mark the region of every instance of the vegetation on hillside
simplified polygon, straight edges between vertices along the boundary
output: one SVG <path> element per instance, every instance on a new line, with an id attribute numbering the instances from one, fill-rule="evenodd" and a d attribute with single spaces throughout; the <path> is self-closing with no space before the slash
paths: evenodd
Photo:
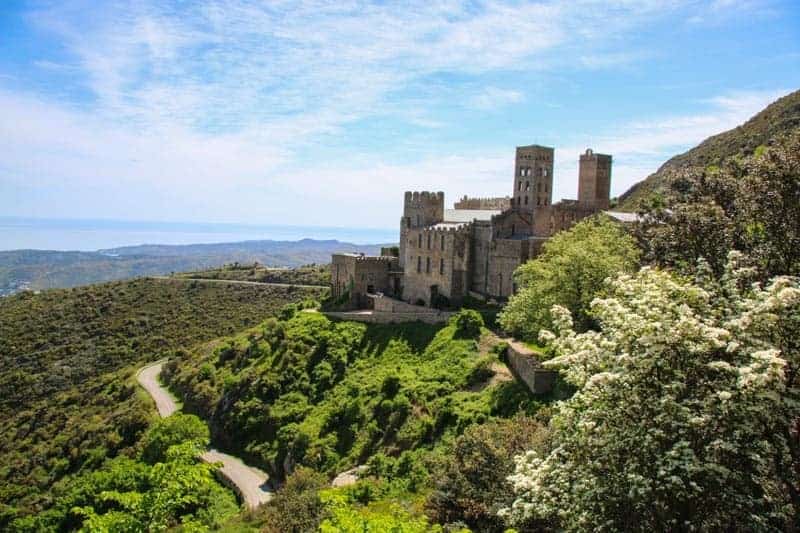
<path id="1" fill-rule="evenodd" d="M 712 166 L 718 166 L 726 160 L 738 157 L 747 157 L 756 153 L 759 148 L 781 140 L 800 129 L 800 91 L 796 91 L 777 100 L 743 124 L 733 129 L 708 138 L 699 145 L 684 153 L 676 156 L 667 161 L 654 173 L 632 187 L 619 197 L 619 209 L 634 211 L 646 204 L 651 195 L 662 192 L 668 188 L 669 176 L 674 172 L 691 169 L 702 169 Z"/>
<path id="2" fill-rule="evenodd" d="M 234 495 L 218 483 L 213 476 L 216 466 L 204 463 L 198 457 L 208 444 L 208 429 L 202 421 L 191 415 L 175 414 L 152 425 L 143 436 L 135 453 L 110 459 L 97 468 L 70 479 L 61 490 L 52 507 L 44 512 L 15 520 L 9 528 L 16 531 L 80 530 L 94 532 L 108 532 L 163 531 L 179 526 L 185 531 L 203 531 L 210 527 L 217 527 L 239 511 Z"/>
<path id="3" fill-rule="evenodd" d="M 643 224 L 638 226 L 638 239 L 648 261 L 683 271 L 693 271 L 699 258 L 703 258 L 717 276 L 723 273 L 729 250 L 737 250 L 745 253 L 759 272 L 762 280 L 781 274 L 800 275 L 800 131 L 748 158 L 728 160 L 718 167 L 680 172 L 672 176 L 663 202 L 652 205 Z"/>
<path id="4" fill-rule="evenodd" d="M 213 279 L 228 280 L 307 285 L 330 286 L 331 281 L 329 264 L 318 265 L 314 264 L 305 265 L 295 268 L 278 268 L 262 266 L 258 263 L 248 264 L 235 263 L 226 265 L 220 268 L 179 273 L 174 276 L 185 279 Z"/>
<path id="5" fill-rule="evenodd" d="M 156 360 L 177 347 L 189 346 L 254 325 L 291 301 L 313 295 L 319 291 L 274 287 L 213 284 L 175 280 L 136 280 L 80 288 L 48 291 L 38 294 L 26 293 L 0 299 L 0 391 L 0 432 L 4 437 L 0 442 L 0 528 L 15 516 L 39 512 L 51 505 L 65 478 L 98 468 L 106 458 L 127 453 L 147 426 L 152 407 L 134 382 L 133 371 L 144 362 Z"/>
<path id="6" fill-rule="evenodd" d="M 298 312 L 285 320 L 272 319 L 242 335 L 218 342 L 196 353 L 181 352 L 165 366 L 164 378 L 184 401 L 184 408 L 209 420 L 214 440 L 281 479 L 299 464 L 329 475 L 366 462 L 379 453 L 395 457 L 407 451 L 430 448 L 444 438 L 461 433 L 468 426 L 523 409 L 532 409 L 537 405 L 513 382 L 492 383 L 493 365 L 500 365 L 496 353 L 491 350 L 493 336 L 483 328 L 479 313 L 464 311 L 469 318 L 445 327 L 417 323 L 397 325 L 373 325 L 331 321 L 320 313 Z"/>
<path id="7" fill-rule="evenodd" d="M 741 267 L 739 254 L 734 253 L 720 284 L 706 279 L 694 283 L 668 272 L 645 267 L 636 275 L 621 275 L 609 286 L 609 295 L 591 304 L 600 330 L 576 334 L 569 311 L 560 306 L 554 310 L 557 335 L 548 334 L 557 357 L 546 364 L 559 370 L 579 391 L 554 411 L 551 441 L 546 452 L 532 450 L 519 457 L 513 481 L 518 497 L 506 511 L 513 522 L 542 519 L 554 521 L 567 530 L 651 531 L 712 530 L 774 531 L 789 528 L 800 519 L 800 445 L 797 426 L 800 416 L 800 284 L 796 278 L 778 277 L 763 287 L 753 284 L 754 270 Z"/>

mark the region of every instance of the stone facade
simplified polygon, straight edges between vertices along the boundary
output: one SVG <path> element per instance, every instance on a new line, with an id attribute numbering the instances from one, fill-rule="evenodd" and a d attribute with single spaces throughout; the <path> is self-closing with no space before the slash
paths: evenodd
<path id="1" fill-rule="evenodd" d="M 556 233 L 570 227 L 581 219 L 608 208 L 611 176 L 611 155 L 596 154 L 590 149 L 579 157 L 579 199 L 552 203 L 553 186 L 554 148 L 537 145 L 516 148 L 512 196 L 503 198 L 461 198 L 452 209 L 445 209 L 443 192 L 406 192 L 400 226 L 399 257 L 391 257 L 388 248 L 380 258 L 340 254 L 334 255 L 332 275 L 333 297 L 339 297 L 349 290 L 351 305 L 366 308 L 371 307 L 367 294 L 381 293 L 399 298 L 409 303 L 436 306 L 449 304 L 457 305 L 471 293 L 488 298 L 505 299 L 516 291 L 513 274 L 518 266 L 538 255 L 544 242 Z"/>
<path id="2" fill-rule="evenodd" d="M 455 209 L 472 210 L 508 210 L 511 206 L 511 198 L 507 196 L 506 197 L 486 198 L 470 198 L 465 195 L 459 201 L 455 202 L 454 207 Z"/>
<path id="3" fill-rule="evenodd" d="M 333 255 L 331 269 L 331 292 L 334 299 L 349 298 L 345 304 L 355 308 L 368 307 L 371 301 L 367 296 L 373 294 L 392 294 L 400 290 L 399 259 L 391 256 L 366 256 L 362 254 L 343 253 Z"/>

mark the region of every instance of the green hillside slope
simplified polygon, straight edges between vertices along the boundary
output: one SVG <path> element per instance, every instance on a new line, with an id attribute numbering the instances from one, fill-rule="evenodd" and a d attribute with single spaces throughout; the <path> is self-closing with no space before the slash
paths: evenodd
<path id="1" fill-rule="evenodd" d="M 717 165 L 723 160 L 730 157 L 752 155 L 759 146 L 768 144 L 774 139 L 783 138 L 800 128 L 800 91 L 796 91 L 777 100 L 742 125 L 704 140 L 701 144 L 668 160 L 654 173 L 632 187 L 619 197 L 619 209 L 631 211 L 636 210 L 642 200 L 663 187 L 669 173 L 680 168 L 693 167 L 706 167 L 710 165 Z"/>
<path id="2" fill-rule="evenodd" d="M 40 294 L 25 293 L 0 299 L 0 435 L 0 530 L 12 517 L 48 508 L 64 477 L 97 468 L 107 457 L 117 455 L 132 445 L 146 426 L 151 411 L 149 402 L 137 388 L 131 375 L 142 362 L 158 359 L 171 349 L 191 346 L 256 324 L 290 301 L 319 296 L 319 289 L 210 283 L 192 281 L 142 279 L 79 288 L 47 291 Z"/>

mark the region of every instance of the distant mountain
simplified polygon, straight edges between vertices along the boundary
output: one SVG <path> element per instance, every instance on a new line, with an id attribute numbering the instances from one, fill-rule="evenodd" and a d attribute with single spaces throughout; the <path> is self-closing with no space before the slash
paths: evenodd
<path id="1" fill-rule="evenodd" d="M 94 283 L 175 272 L 213 268 L 228 263 L 252 264 L 258 262 L 266 266 L 294 267 L 314 263 L 328 263 L 332 252 L 362 252 L 368 254 L 378 254 L 381 245 L 359 245 L 331 240 L 304 239 L 299 241 L 279 241 L 267 240 L 230 243 L 186 245 L 151 245 L 131 246 L 88 252 L 74 252 L 27 250 L 0 251 L 0 296 L 26 289 L 66 288 Z"/>
<path id="2" fill-rule="evenodd" d="M 668 174 L 677 169 L 689 167 L 706 167 L 713 164 L 718 164 L 725 159 L 739 155 L 745 156 L 750 155 L 761 145 L 768 145 L 772 140 L 783 137 L 800 128 L 800 91 L 796 91 L 777 100 L 742 125 L 730 130 L 708 138 L 697 146 L 682 154 L 675 156 L 662 165 L 657 171 L 633 186 L 619 197 L 619 210 L 635 210 L 643 199 L 664 186 Z"/>

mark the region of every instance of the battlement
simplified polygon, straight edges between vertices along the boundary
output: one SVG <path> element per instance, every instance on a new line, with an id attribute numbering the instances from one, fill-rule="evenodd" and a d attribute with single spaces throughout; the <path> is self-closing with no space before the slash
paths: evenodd
<path id="1" fill-rule="evenodd" d="M 439 192 L 423 191 L 405 191 L 404 202 L 406 206 L 420 206 L 424 204 L 435 203 L 439 202 L 444 203 L 444 192 L 440 191 Z"/>
<path id="2" fill-rule="evenodd" d="M 465 195 L 458 201 L 454 205 L 454 209 L 459 210 L 505 210 L 511 207 L 511 197 L 491 197 L 471 198 Z"/>

